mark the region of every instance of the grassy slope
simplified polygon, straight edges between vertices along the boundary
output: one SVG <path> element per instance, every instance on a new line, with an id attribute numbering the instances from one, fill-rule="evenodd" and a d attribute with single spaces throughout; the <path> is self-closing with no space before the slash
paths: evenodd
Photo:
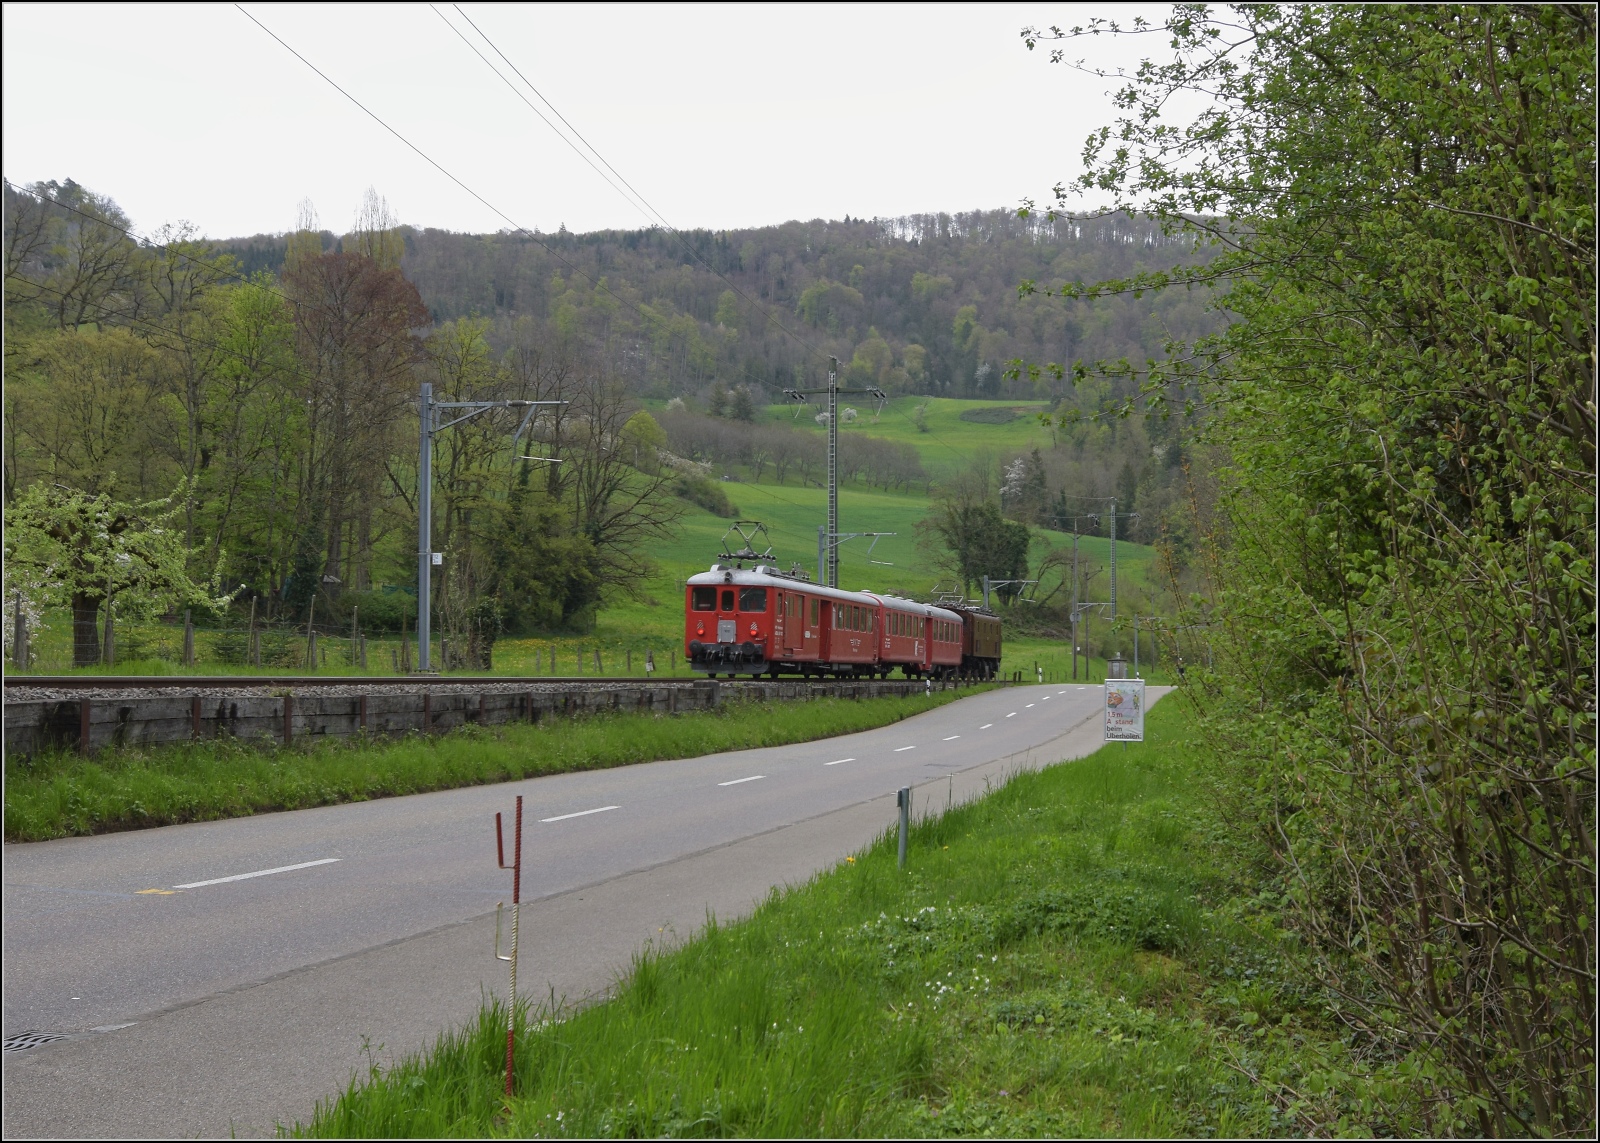
<path id="1" fill-rule="evenodd" d="M 719 712 L 693 712 L 669 717 L 648 714 L 594 715 L 576 720 L 462 729 L 436 737 L 411 736 L 377 742 L 326 740 L 307 747 L 267 748 L 226 740 L 151 749 L 123 748 L 85 759 L 68 752 L 6 763 L 4 839 L 26 841 L 240 816 L 512 780 L 541 774 L 598 768 L 812 740 L 888 724 L 949 702 L 963 691 L 931 695 L 854 701 L 830 699 L 774 704 L 732 703 Z"/>
<path id="2" fill-rule="evenodd" d="M 503 1104 L 504 1010 L 487 1009 L 478 1024 L 382 1074 L 376 1070 L 316 1116 L 307 1133 L 323 1137 L 450 1136 L 1168 1136 L 1419 1131 L 1394 1072 L 1354 1058 L 1273 921 L 1273 908 L 1251 898 L 1242 862 L 1193 779 L 1196 755 L 1177 699 L 1151 711 L 1148 742 L 1015 779 L 982 801 L 916 827 L 906 873 L 899 873 L 890 837 L 803 887 L 774 897 L 746 922 L 710 928 L 680 951 L 643 953 L 615 999 L 551 1022 L 525 1021 L 518 1045 L 518 1099 Z"/>

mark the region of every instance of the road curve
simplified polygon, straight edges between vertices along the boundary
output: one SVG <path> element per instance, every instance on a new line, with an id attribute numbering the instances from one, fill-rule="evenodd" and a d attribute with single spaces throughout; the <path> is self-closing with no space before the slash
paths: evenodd
<path id="1" fill-rule="evenodd" d="M 525 797 L 524 901 L 523 988 L 576 998 L 605 989 L 644 939 L 689 935 L 712 909 L 721 917 L 744 913 L 774 886 L 801 880 L 868 841 L 894 818 L 893 790 L 920 786 L 919 802 L 969 797 L 1010 769 L 1086 754 L 1099 745 L 1100 686 L 1059 685 L 991 691 L 887 727 L 835 739 L 241 819 L 4 848 L 4 1034 L 46 1031 L 66 1038 L 5 1057 L 5 1136 L 257 1134 L 302 1117 L 365 1064 L 364 1041 L 391 1057 L 421 1048 L 436 1031 L 471 1016 L 484 988 L 501 988 L 502 967 L 492 960 L 493 908 L 509 896 L 509 874 L 497 870 L 492 816 Z"/>

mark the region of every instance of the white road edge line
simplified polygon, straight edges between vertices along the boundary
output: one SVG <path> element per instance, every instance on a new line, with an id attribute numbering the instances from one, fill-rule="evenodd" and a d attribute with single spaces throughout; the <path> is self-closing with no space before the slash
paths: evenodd
<path id="1" fill-rule="evenodd" d="M 176 889 L 189 889 L 239 881 L 338 862 L 339 858 L 328 858 L 258 871 L 172 886 Z"/>
<path id="2" fill-rule="evenodd" d="M 749 777 L 723 782 L 718 783 L 719 786 L 729 786 L 746 782 L 763 779 L 765 775 L 757 775 Z"/>
<path id="3" fill-rule="evenodd" d="M 831 766 L 853 761 L 855 761 L 855 758 L 849 758 L 841 759 L 825 763 L 826 766 Z"/>
<path id="4" fill-rule="evenodd" d="M 914 744 L 898 748 L 895 748 L 894 752 L 901 752 L 915 748 Z"/>
<path id="5" fill-rule="evenodd" d="M 962 736 L 958 735 L 954 735 L 945 738 L 942 740 L 948 742 L 957 739 Z"/>
<path id="6" fill-rule="evenodd" d="M 556 822 L 621 808 L 617 805 L 612 805 L 583 811 L 576 812 L 544 819 L 540 819 L 541 823 Z"/>

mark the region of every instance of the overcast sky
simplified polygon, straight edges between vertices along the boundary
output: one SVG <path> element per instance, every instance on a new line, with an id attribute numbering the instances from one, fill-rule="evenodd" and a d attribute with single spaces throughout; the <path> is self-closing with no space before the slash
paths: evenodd
<path id="1" fill-rule="evenodd" d="M 1082 76 L 1024 48 L 1022 26 L 1163 15 L 1160 5 L 628 6 L 462 4 L 462 9 L 558 111 L 674 226 L 724 228 L 803 219 L 1010 207 L 1077 173 L 1084 136 L 1112 118 L 1108 81 Z M 308 197 L 328 230 L 349 230 L 365 188 L 375 186 L 404 223 L 477 232 L 511 225 L 393 137 L 232 5 L 7 4 L 3 7 L 4 176 L 17 183 L 70 178 L 118 200 L 141 232 L 184 219 L 214 238 L 287 230 Z M 515 224 L 545 230 L 643 226 L 650 221 L 570 150 L 447 25 L 440 12 L 515 80 L 451 5 L 246 5 L 249 13 Z M 1091 42 L 1097 63 L 1129 62 L 1163 45 L 1156 36 L 1134 43 Z"/>

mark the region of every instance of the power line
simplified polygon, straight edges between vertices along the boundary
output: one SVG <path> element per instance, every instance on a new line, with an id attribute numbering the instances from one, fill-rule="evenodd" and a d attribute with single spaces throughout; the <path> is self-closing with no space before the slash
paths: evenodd
<path id="1" fill-rule="evenodd" d="M 495 53 L 596 158 L 627 188 L 626 192 L 608 177 L 496 69 L 434 5 L 429 4 L 439 16 L 530 109 L 627 201 L 674 236 L 689 255 L 726 284 L 770 323 L 819 360 L 827 356 L 780 322 L 767 307 L 751 297 L 728 277 L 705 260 L 675 227 L 595 148 L 523 74 L 457 3 L 452 6 Z"/>
<path id="2" fill-rule="evenodd" d="M 521 225 L 412 142 L 318 68 L 253 16 L 237 2 L 235 7 L 262 30 L 380 126 L 426 162 L 508 224 L 513 231 L 526 236 L 574 274 L 582 276 L 622 305 L 633 311 L 649 326 L 655 319 L 636 303 L 616 293 L 603 281 L 584 271 L 543 240 L 537 233 Z"/>
<path id="3" fill-rule="evenodd" d="M 619 295 L 603 282 L 579 268 L 546 243 L 534 232 L 521 225 L 444 167 L 352 95 L 248 12 L 241 4 L 235 3 L 238 10 L 294 56 L 380 126 L 464 191 L 510 225 L 514 231 L 523 233 L 573 273 L 581 275 L 620 303 L 637 314 L 649 325 L 653 319 L 639 305 Z M 771 323 L 775 325 L 809 353 L 818 357 L 825 356 L 774 318 L 768 310 L 750 298 L 724 275 L 708 264 L 686 243 L 681 234 L 666 221 L 638 192 L 634 190 L 634 194 L 659 219 L 664 227 L 672 232 L 696 260 L 724 281 L 742 297 L 766 316 Z M 578 136 L 603 164 L 615 173 L 615 169 L 560 114 L 495 45 L 457 5 L 457 10 L 483 39 L 535 94 L 550 107 L 551 111 Z M 516 91 L 515 87 L 474 48 L 475 52 L 496 75 L 504 82 L 538 115 L 537 109 Z M 945 447 L 963 459 L 969 459 L 965 453 L 936 435 L 929 433 Z M 555 131 L 554 125 L 540 113 L 540 118 Z M 618 173 L 616 177 L 632 190 L 631 185 Z M 443 15 L 435 8 L 435 12 L 443 19 Z M 562 136 L 569 146 L 574 145 Z M 450 25 L 459 36 L 460 32 Z M 444 20 L 448 26 L 449 21 Z M 610 184 L 616 189 L 615 184 Z"/>

